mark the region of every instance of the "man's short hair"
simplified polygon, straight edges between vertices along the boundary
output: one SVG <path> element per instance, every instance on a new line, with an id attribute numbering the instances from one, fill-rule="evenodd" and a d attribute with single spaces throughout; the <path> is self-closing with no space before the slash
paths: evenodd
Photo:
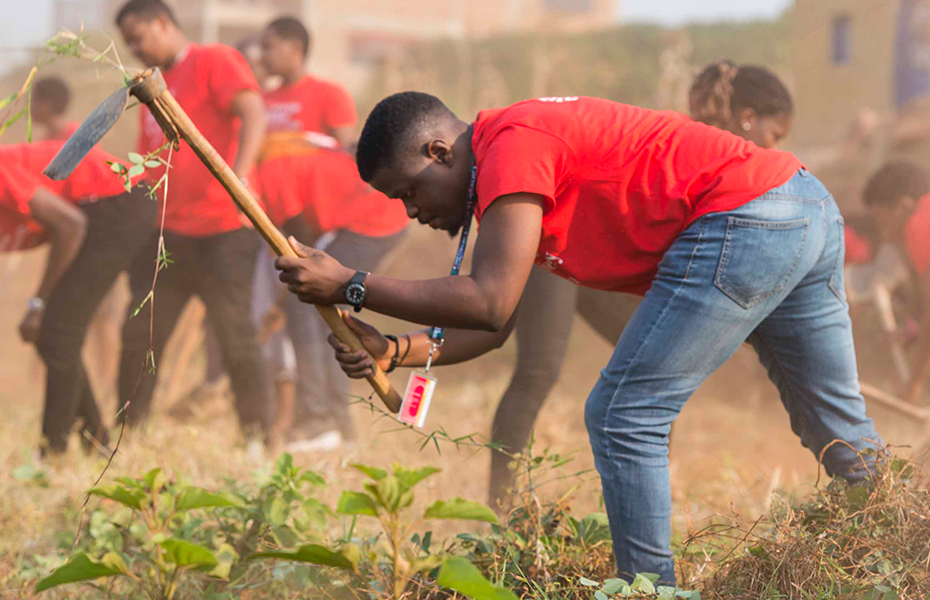
<path id="1" fill-rule="evenodd" d="M 451 112 L 439 98 L 425 93 L 408 91 L 392 95 L 380 101 L 368 117 L 359 139 L 356 156 L 360 176 L 368 183 L 382 167 L 389 167 L 395 164 L 403 148 L 411 143 L 414 136 L 438 116 L 447 115 L 453 116 Z"/>
<path id="2" fill-rule="evenodd" d="M 866 206 L 892 208 L 906 196 L 916 200 L 930 192 L 930 173 L 925 169 L 911 162 L 903 160 L 896 160 L 885 164 L 870 178 L 863 192 L 863 201 Z"/>
<path id="3" fill-rule="evenodd" d="M 284 39 L 298 42 L 301 46 L 305 59 L 309 54 L 311 42 L 311 38 L 307 29 L 300 20 L 290 16 L 278 18 L 268 24 L 267 29 L 276 35 Z"/>
<path id="4" fill-rule="evenodd" d="M 115 23 L 118 27 L 125 18 L 131 15 L 150 21 L 162 16 L 167 16 L 171 22 L 177 25 L 177 21 L 171 8 L 162 0 L 130 0 L 121 7 L 116 16 Z"/>
<path id="5" fill-rule="evenodd" d="M 32 91 L 32 102 L 44 102 L 49 105 L 56 115 L 60 115 L 66 112 L 70 101 L 70 91 L 66 82 L 62 79 L 56 76 L 52 76 L 39 79 L 34 83 Z"/>

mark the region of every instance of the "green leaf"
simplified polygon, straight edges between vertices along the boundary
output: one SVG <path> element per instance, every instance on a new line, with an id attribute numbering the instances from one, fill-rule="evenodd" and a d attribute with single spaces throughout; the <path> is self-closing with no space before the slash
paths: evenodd
<path id="1" fill-rule="evenodd" d="M 599 590 L 596 590 L 594 594 L 596 600 L 608 600 L 608 596 L 603 592 Z"/>
<path id="2" fill-rule="evenodd" d="M 253 553 L 245 559 L 250 560 L 258 558 L 274 558 L 298 562 L 301 562 L 352 570 L 353 566 L 352 562 L 347 558 L 341 554 L 333 551 L 319 544 L 305 544 L 295 551 L 263 552 Z"/>
<path id="3" fill-rule="evenodd" d="M 429 572 L 438 567 L 442 564 L 443 557 L 439 555 L 430 555 L 425 557 L 414 560 L 411 564 L 411 569 L 413 573 L 422 573 Z"/>
<path id="4" fill-rule="evenodd" d="M 137 490 L 130 490 L 118 485 L 113 484 L 106 486 L 98 486 L 88 491 L 89 494 L 104 497 L 120 503 L 124 505 L 137 510 L 142 510 L 141 501 L 144 494 Z"/>
<path id="5" fill-rule="evenodd" d="M 175 501 L 175 511 L 182 511 L 210 507 L 242 506 L 242 501 L 224 494 L 213 493 L 198 487 L 187 487 Z"/>
<path id="6" fill-rule="evenodd" d="M 279 456 L 275 463 L 275 472 L 282 474 L 287 474 L 293 467 L 293 458 L 291 454 L 285 452 Z"/>
<path id="7" fill-rule="evenodd" d="M 279 496 L 273 499 L 268 511 L 268 518 L 270 523 L 274 526 L 279 526 L 285 523 L 289 514 L 289 504 L 282 498 Z"/>
<path id="8" fill-rule="evenodd" d="M 365 487 L 379 504 L 390 512 L 396 512 L 400 506 L 402 493 L 400 483 L 397 477 L 392 475 L 380 480 L 375 483 L 366 483 Z"/>
<path id="9" fill-rule="evenodd" d="M 675 600 L 676 596 L 677 589 L 675 587 L 667 586 L 658 586 L 657 590 L 658 596 L 657 600 Z"/>
<path id="10" fill-rule="evenodd" d="M 344 490 L 341 495 L 337 507 L 337 512 L 344 514 L 353 514 L 374 516 L 378 516 L 378 510 L 375 501 L 367 494 L 360 492 L 346 491 Z"/>
<path id="11" fill-rule="evenodd" d="M 517 600 L 517 596 L 511 591 L 495 586 L 483 576 L 477 568 L 467 559 L 459 557 L 449 557 L 444 561 L 437 580 L 439 585 L 459 592 L 476 600 Z"/>
<path id="12" fill-rule="evenodd" d="M 125 571 L 125 565 L 120 558 L 118 562 L 113 559 L 116 553 L 109 553 L 103 561 L 97 562 L 82 553 L 77 555 L 64 565 L 58 568 L 47 577 L 38 582 L 34 591 L 38 593 L 60 585 L 95 579 L 102 577 L 123 575 Z"/>
<path id="13" fill-rule="evenodd" d="M 121 163 L 106 161 L 110 166 L 111 171 L 118 174 L 122 172 L 126 168 Z"/>
<path id="14" fill-rule="evenodd" d="M 299 481 L 303 482 L 307 482 L 315 486 L 325 486 L 326 482 L 322 476 L 315 472 L 311 470 L 307 469 L 300 475 Z"/>
<path id="15" fill-rule="evenodd" d="M 605 513 L 593 513 L 584 517 L 576 526 L 576 536 L 581 544 L 591 545 L 611 539 L 608 521 Z"/>
<path id="16" fill-rule="evenodd" d="M 148 160 L 144 162 L 144 166 L 147 168 L 156 168 L 160 167 L 162 163 L 160 161 L 156 160 Z"/>
<path id="17" fill-rule="evenodd" d="M 432 475 L 441 471 L 441 469 L 429 466 L 411 470 L 406 469 L 395 463 L 393 467 L 393 473 L 398 479 L 401 485 L 403 491 L 407 491 L 419 482 Z"/>
<path id="18" fill-rule="evenodd" d="M 594 581 L 584 577 L 580 577 L 579 582 L 581 585 L 589 587 L 597 587 L 601 585 L 598 581 Z"/>
<path id="19" fill-rule="evenodd" d="M 145 158 L 141 155 L 135 152 L 129 152 L 127 156 L 130 161 L 136 165 L 141 164 L 145 162 Z"/>
<path id="20" fill-rule="evenodd" d="M 150 490 L 156 496 L 162 489 L 167 481 L 167 475 L 159 468 L 154 468 L 144 475 L 143 479 L 146 489 Z"/>
<path id="21" fill-rule="evenodd" d="M 213 570 L 209 571 L 208 575 L 222 579 L 228 579 L 232 566 L 239 557 L 233 546 L 227 543 L 223 543 L 216 553 L 218 564 Z"/>
<path id="22" fill-rule="evenodd" d="M 372 479 L 378 481 L 385 478 L 388 474 L 386 470 L 379 468 L 358 463 L 352 463 L 350 466 L 362 472 Z"/>
<path id="23" fill-rule="evenodd" d="M 616 578 L 612 578 L 605 581 L 601 591 L 607 594 L 614 594 L 629 591 L 630 587 L 629 583 L 622 579 Z"/>
<path id="24" fill-rule="evenodd" d="M 203 567 L 215 567 L 219 562 L 217 557 L 214 552 L 207 548 L 175 538 L 171 538 L 163 541 L 159 544 L 166 552 L 165 558 L 170 562 L 175 564 L 180 567 L 190 566 Z"/>
<path id="25" fill-rule="evenodd" d="M 437 500 L 428 506 L 424 514 L 424 518 L 455 519 L 463 519 L 487 522 L 497 524 L 498 520 L 495 514 L 490 508 L 483 504 L 475 501 L 464 499 L 459 497 L 455 497 L 447 501 Z"/>
<path id="26" fill-rule="evenodd" d="M 631 585 L 631 591 L 641 592 L 647 594 L 654 594 L 656 590 L 654 583 L 658 578 L 658 575 L 647 573 L 641 573 L 636 575 Z M 651 579 L 653 575 L 656 579 Z"/>
<path id="27" fill-rule="evenodd" d="M 129 178 L 135 177 L 143 173 L 145 169 L 143 165 L 137 164 L 130 168 L 127 174 Z"/>

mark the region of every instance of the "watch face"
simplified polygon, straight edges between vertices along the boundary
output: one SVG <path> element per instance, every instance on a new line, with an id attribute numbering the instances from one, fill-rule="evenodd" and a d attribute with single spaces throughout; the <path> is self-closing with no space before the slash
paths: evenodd
<path id="1" fill-rule="evenodd" d="M 345 294 L 347 300 L 351 305 L 356 306 L 360 305 L 364 301 L 365 295 L 365 289 L 364 285 L 355 283 L 357 284 L 351 284 L 346 287 Z"/>

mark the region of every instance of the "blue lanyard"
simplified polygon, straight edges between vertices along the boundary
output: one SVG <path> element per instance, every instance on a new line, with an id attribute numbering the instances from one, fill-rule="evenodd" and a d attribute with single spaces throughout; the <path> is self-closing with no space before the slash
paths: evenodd
<path id="1" fill-rule="evenodd" d="M 450 276 L 457 276 L 460 271 L 466 249 L 472 219 L 477 199 L 476 187 L 477 179 L 477 171 L 476 166 L 472 166 L 470 170 L 470 181 L 469 185 L 465 219 L 457 252 L 455 256 L 451 270 Z M 430 331 L 429 338 L 436 344 L 442 344 L 444 329 L 441 327 L 433 327 Z"/>

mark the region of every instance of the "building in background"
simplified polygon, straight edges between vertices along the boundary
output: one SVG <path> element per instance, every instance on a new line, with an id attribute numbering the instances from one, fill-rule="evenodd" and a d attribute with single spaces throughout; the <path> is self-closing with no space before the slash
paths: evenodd
<path id="1" fill-rule="evenodd" d="M 930 89 L 930 0 L 796 0 L 794 11 L 795 53 L 794 69 L 797 113 L 793 137 L 793 144 L 810 147 L 841 142 L 864 109 L 873 110 L 886 120 L 896 113 L 924 100 Z"/>

